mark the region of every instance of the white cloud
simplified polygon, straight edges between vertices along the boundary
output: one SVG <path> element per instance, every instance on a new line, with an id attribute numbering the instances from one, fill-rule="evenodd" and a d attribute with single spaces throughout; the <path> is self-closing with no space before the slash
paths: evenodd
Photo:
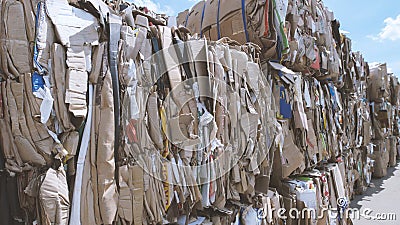
<path id="1" fill-rule="evenodd" d="M 386 40 L 390 40 L 395 41 L 399 39 L 400 39 L 400 15 L 399 15 L 394 19 L 390 17 L 389 17 L 384 20 L 385 26 L 378 35 L 368 35 L 367 37 L 373 40 L 379 40 L 381 41 Z"/>
<path id="2" fill-rule="evenodd" d="M 137 6 L 141 6 L 146 7 L 150 10 L 156 13 L 161 13 L 171 16 L 175 15 L 175 11 L 174 10 L 171 6 L 167 5 L 163 5 L 162 7 L 159 3 L 156 3 L 151 0 L 131 0 L 129 1 L 133 3 Z"/>
<path id="3" fill-rule="evenodd" d="M 346 35 L 350 34 L 350 32 L 345 30 L 339 30 L 339 32 Z"/>
<path id="4" fill-rule="evenodd" d="M 377 36 L 373 35 L 367 35 L 366 37 L 375 41 L 377 41 L 381 39 Z"/>

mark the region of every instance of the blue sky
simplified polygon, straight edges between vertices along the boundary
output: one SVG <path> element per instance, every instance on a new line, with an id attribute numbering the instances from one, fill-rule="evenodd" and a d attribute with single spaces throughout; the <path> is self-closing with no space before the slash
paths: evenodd
<path id="1" fill-rule="evenodd" d="M 384 0 L 380 1 L 362 0 L 324 0 L 325 5 L 334 12 L 336 18 L 340 20 L 342 31 L 350 32 L 347 34 L 352 40 L 352 47 L 353 51 L 361 51 L 364 57 L 369 63 L 378 62 L 386 62 L 391 71 L 400 77 L 400 0 Z M 147 6 L 151 9 L 157 12 L 162 12 L 172 16 L 190 7 L 195 4 L 198 0 L 130 0 L 138 5 Z"/>
<path id="2" fill-rule="evenodd" d="M 348 36 L 352 39 L 353 51 L 360 50 L 365 58 L 368 62 L 387 62 L 389 68 L 398 76 L 400 76 L 400 0 L 394 0 L 372 1 L 352 0 L 324 0 L 325 5 L 334 12 L 336 18 L 340 19 L 341 25 L 341 30 L 348 31 Z"/>

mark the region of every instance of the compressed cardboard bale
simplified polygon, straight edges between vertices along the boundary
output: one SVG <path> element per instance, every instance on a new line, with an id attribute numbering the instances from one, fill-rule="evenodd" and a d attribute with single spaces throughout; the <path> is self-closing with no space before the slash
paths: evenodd
<path id="1" fill-rule="evenodd" d="M 240 0 L 232 0 L 234 1 L 222 0 L 218 1 L 214 0 L 212 1 L 201 1 L 195 5 L 190 9 L 189 13 L 185 13 L 189 10 L 186 10 L 178 14 L 177 21 L 177 25 L 184 25 L 190 29 L 193 34 L 196 33 L 200 34 L 203 31 L 210 29 L 210 27 L 215 25 L 225 19 L 232 14 L 238 14 L 242 15 L 240 10 L 242 6 Z M 218 18 L 221 21 L 217 21 Z M 225 37 L 230 37 L 226 36 L 222 35 Z M 243 18 L 242 23 L 243 25 Z"/>
<path id="2" fill-rule="evenodd" d="M 388 160 L 389 156 L 388 158 L 389 153 L 386 150 L 386 144 L 384 140 L 375 143 L 373 158 L 375 160 L 373 172 L 373 177 L 377 178 L 381 178 L 386 176 L 387 174 Z"/>
<path id="3" fill-rule="evenodd" d="M 273 22 L 274 14 L 274 10 L 272 10 L 272 1 L 260 2 L 252 0 L 240 1 L 242 0 L 215 0 L 213 1 L 202 1 L 193 6 L 188 15 L 186 11 L 179 13 L 177 19 L 178 25 L 184 25 L 194 33 L 202 34 L 211 40 L 215 41 L 223 37 L 228 37 L 242 44 L 249 42 L 253 42 L 267 50 L 266 55 L 274 55 L 274 49 L 270 47 L 275 46 L 276 38 L 275 30 Z M 285 8 L 284 4 L 279 6 L 279 11 L 286 11 L 281 9 Z"/>
<path id="4" fill-rule="evenodd" d="M 381 152 L 379 151 L 374 151 L 374 156 L 375 160 L 373 172 L 373 177 L 377 178 L 381 178 L 386 176 L 387 174 L 387 165 L 384 164 L 383 156 Z"/>
<path id="5" fill-rule="evenodd" d="M 368 136 L 373 131 L 377 140 L 376 158 L 382 170 L 394 162 L 394 138 L 384 139 L 390 135 L 394 112 L 381 109 L 381 103 L 394 101 L 383 91 L 376 89 L 376 108 L 370 119 L 359 103 L 367 98 L 362 81 L 369 72 L 360 54 L 351 52 L 351 40 L 339 33 L 338 21 L 334 21 L 333 15 L 318 1 L 275 1 L 276 5 L 273 9 L 273 1 L 235 0 L 201 1 L 191 10 L 178 14 L 178 24 L 186 24 L 193 31 L 213 40 L 226 36 L 234 40 L 225 39 L 218 43 L 201 41 L 179 45 L 198 61 L 189 65 L 191 72 L 204 79 L 197 86 L 200 95 L 223 97 L 227 106 L 194 95 L 191 104 L 184 104 L 185 97 L 195 86 L 179 87 L 190 75 L 181 66 L 170 68 L 162 82 L 150 88 L 153 81 L 150 77 L 160 75 L 149 65 L 162 63 L 157 60 L 146 60 L 161 42 L 166 48 L 175 42 L 175 38 L 190 39 L 183 29 L 171 36 L 170 29 L 152 26 L 154 38 L 135 42 L 134 49 L 125 52 L 124 45 L 133 43 L 134 25 L 128 22 L 122 35 L 133 35 L 120 43 L 121 85 L 120 90 L 111 90 L 108 60 L 104 41 L 92 54 L 91 45 L 97 45 L 99 32 L 104 26 L 91 11 L 73 1 L 75 8 L 71 8 L 65 1 L 48 0 L 48 15 L 55 26 L 56 35 L 63 45 L 52 45 L 52 78 L 67 77 L 55 82 L 56 117 L 47 124 L 50 131 L 55 132 L 71 155 L 75 154 L 79 136 L 71 122 L 66 102 L 71 103 L 70 111 L 81 118 L 86 115 L 86 83 L 95 84 L 96 107 L 90 140 L 90 153 L 85 160 L 85 182 L 82 186 L 82 224 L 107 224 L 120 220 L 129 224 L 147 224 L 182 221 L 192 212 L 213 209 L 229 216 L 211 215 L 212 223 L 224 224 L 235 219 L 253 223 L 256 209 L 250 204 L 255 191 L 263 193 L 269 209 L 282 207 L 281 203 L 290 208 L 308 208 L 325 200 L 327 206 L 337 207 L 336 200 L 352 194 L 353 176 L 368 180 L 370 161 L 352 157 L 352 150 L 360 145 L 367 146 L 372 138 Z M 311 158 L 339 160 L 341 156 L 344 162 L 328 165 L 326 180 L 320 185 L 314 181 L 318 191 L 310 201 L 286 191 L 284 199 L 275 191 L 268 191 L 269 175 L 273 167 L 273 185 L 282 186 L 282 179 L 303 172 Z M 256 79 L 259 55 L 275 55 L 268 52 L 290 53 L 281 61 L 302 72 L 301 80 L 290 81 L 293 76 L 266 73 L 263 79 Z M 127 126 L 132 138 L 113 140 L 113 121 L 105 118 L 112 118 L 117 109 L 113 109 L 111 97 L 114 91 L 126 94 L 121 98 L 128 103 L 128 107 L 121 107 L 123 112 L 121 133 Z M 202 140 L 207 154 L 182 150 L 164 138 L 168 128 L 173 131 L 172 142 L 182 142 L 189 137 Z M 30 132 L 34 143 L 49 154 L 53 141 L 44 129 Z M 230 152 L 217 165 L 205 167 L 199 175 L 176 166 L 200 165 L 220 157 L 219 152 Z M 332 78 L 337 88 L 352 93 L 341 99 L 324 83 L 310 77 L 309 73 L 321 79 Z M 33 119 L 40 111 L 34 95 L 28 97 L 27 116 L 32 117 L 27 125 L 37 125 Z M 268 103 L 261 104 L 259 97 L 265 97 L 266 82 L 275 88 L 274 96 L 279 104 L 276 108 Z M 10 106 L 13 131 L 17 131 L 22 117 L 17 117 L 20 99 Z M 274 118 L 277 110 L 284 118 L 282 141 L 272 142 L 280 127 Z M 232 149 L 244 153 L 233 169 L 228 168 Z M 113 164 L 113 145 L 121 140 L 121 160 Z M 100 17 L 111 14 L 110 9 L 94 0 L 89 0 L 87 5 L 99 5 Z M 166 103 L 164 96 L 177 87 L 182 89 L 171 96 L 179 100 L 175 103 Z M 164 53 L 169 68 L 179 55 L 177 51 Z M 222 92 L 216 87 L 215 79 L 224 80 L 232 90 Z M 147 28 L 149 21 L 156 21 L 149 12 L 142 12 L 149 20 L 139 25 L 136 15 L 136 25 Z M 242 44 L 249 41 L 262 46 L 262 52 L 254 51 L 250 44 L 241 47 L 235 41 Z M 154 161 L 152 151 L 165 153 L 162 162 Z M 282 222 L 274 211 L 267 223 L 278 224 Z M 213 176 L 218 168 L 229 174 L 216 180 Z M 198 109 L 203 126 L 201 132 L 189 132 L 197 129 Z M 351 160 L 361 160 L 361 169 L 355 172 Z M 306 220 L 286 222 L 311 224 L 315 222 L 308 214 Z M 258 166 L 258 153 L 269 154 Z M 316 224 L 333 223 L 327 215 Z M 344 85 L 334 81 L 340 74 L 344 74 Z M 33 41 L 32 27 L 26 30 L 29 41 Z M 136 165 L 136 159 L 145 157 L 145 165 Z M 305 103 L 300 101 L 306 91 L 310 92 Z M 224 46 L 224 51 L 217 52 L 215 45 Z M 290 39 L 290 50 L 285 46 L 286 38 Z M 230 206 L 234 201 L 240 201 L 241 206 Z M 164 181 L 141 170 L 159 175 Z M 282 43 L 275 48 L 277 35 Z M 43 136 L 47 138 L 36 139 L 35 132 Z M 43 55 L 41 63 L 46 63 L 47 55 Z M 378 71 L 378 75 L 384 77 L 384 69 Z M 189 107 L 190 111 L 182 111 L 179 107 Z M 275 108 L 266 114 L 265 107 Z M 304 85 L 303 78 L 313 85 Z M 115 181 L 113 175 L 119 172 L 119 176 Z M 299 8 L 305 13 L 298 16 Z M 116 191 L 117 180 L 121 189 Z M 16 71 L 11 64 L 6 67 Z M 185 186 L 184 181 L 193 185 Z M 205 184 L 197 184 L 198 179 Z M 5 1 L 14 4 L 18 1 Z M 211 224 L 207 218 L 205 224 Z"/>

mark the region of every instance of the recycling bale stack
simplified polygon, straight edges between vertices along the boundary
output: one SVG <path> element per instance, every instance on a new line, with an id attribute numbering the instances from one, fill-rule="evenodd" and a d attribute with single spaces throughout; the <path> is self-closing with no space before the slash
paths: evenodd
<path id="1" fill-rule="evenodd" d="M 389 163 L 392 132 L 392 107 L 390 101 L 391 92 L 390 83 L 390 77 L 387 73 L 387 68 L 386 64 L 379 64 L 370 68 L 370 73 L 368 81 L 368 90 L 371 109 L 373 128 L 373 137 L 372 142 L 374 146 L 375 166 L 373 175 L 376 177 L 383 177 L 387 175 L 387 168 Z"/>
<path id="2" fill-rule="evenodd" d="M 389 163 L 389 167 L 393 167 L 397 165 L 397 159 L 399 155 L 398 150 L 397 152 L 398 147 L 400 134 L 399 131 L 399 113 L 400 99 L 399 101 L 400 93 L 400 87 L 398 77 L 391 73 L 389 73 L 390 79 L 390 86 L 391 94 L 390 98 L 391 108 L 391 114 L 392 112 L 391 119 L 392 117 L 391 126 L 392 136 L 389 137 L 390 141 L 390 147 L 389 154 L 390 152 Z"/>
<path id="3" fill-rule="evenodd" d="M 261 1 L 229 1 L 201 1 L 191 9 L 179 14 L 177 21 L 208 39 L 215 40 L 225 35 L 241 43 L 252 42 L 257 44 L 262 48 L 261 60 L 262 68 L 267 68 L 277 106 L 277 118 L 282 128 L 284 138 L 278 143 L 273 168 L 271 184 L 280 190 L 290 176 L 293 180 L 290 190 L 281 193 L 291 203 L 285 206 L 290 209 L 297 198 L 294 190 L 311 191 L 316 187 L 314 181 L 298 181 L 297 177 L 316 169 L 322 169 L 326 163 L 335 162 L 340 168 L 344 189 L 343 191 L 335 190 L 335 199 L 344 198 L 348 201 L 355 194 L 361 194 L 369 186 L 373 171 L 375 177 L 385 175 L 388 164 L 392 166 L 396 164 L 395 159 L 398 135 L 398 82 L 394 75 L 388 75 L 384 65 L 380 65 L 381 80 L 373 85 L 386 81 L 386 88 L 380 86 L 382 97 L 371 96 L 371 79 L 376 76 L 376 66 L 370 67 L 364 60 L 361 53 L 352 51 L 351 39 L 340 33 L 340 23 L 322 2 L 308 1 L 300 3 L 296 1 Z M 377 114 L 374 102 L 389 102 L 393 105 L 387 111 L 384 107 Z M 205 15 L 203 19 L 193 19 L 193 15 L 201 15 Z M 324 205 L 336 207 L 336 202 L 332 201 Z M 222 35 L 228 28 L 236 31 Z M 232 12 L 227 17 L 221 10 Z M 268 47 L 267 43 L 275 43 L 274 48 Z M 311 204 L 317 209 L 323 204 Z M 241 13 L 242 20 L 237 19 Z M 269 31 L 275 35 L 268 36 Z M 254 27 L 253 23 L 260 24 Z M 256 32 L 261 29 L 265 32 Z M 393 96 L 391 92 L 397 92 Z"/>
<path id="4" fill-rule="evenodd" d="M 260 49 L 252 44 L 242 45 L 228 39 L 212 42 L 191 37 L 186 29 L 168 28 L 164 16 L 125 2 L 118 6 L 97 1 L 37 1 L 2 1 L 2 18 L 7 18 L 0 28 L 3 36 L 1 56 L 1 151 L 2 207 L 15 211 L 2 210 L 1 223 L 10 224 L 148 224 L 202 222 L 228 224 L 239 219 L 255 221 L 260 211 L 280 205 L 279 193 L 268 189 L 272 168 L 276 127 L 275 110 L 270 85 L 259 63 Z"/>
<path id="5" fill-rule="evenodd" d="M 385 64 L 370 66 L 364 60 L 361 53 L 352 51 L 350 39 L 339 32 L 340 24 L 323 4 L 315 0 L 305 1 L 215 1 L 199 2 L 190 10 L 180 13 L 176 21 L 183 26 L 168 27 L 166 16 L 126 2 L 111 3 L 97 0 L 64 0 L 28 1 L 2 0 L 1 5 L 0 77 L 0 224 L 11 224 L 229 224 L 351 224 L 346 215 L 346 210 L 353 195 L 364 191 L 371 181 L 372 171 L 376 177 L 384 175 L 388 167 L 396 164 L 399 134 L 399 83 L 395 75 L 388 75 Z M 331 217 L 326 209 L 337 209 L 339 217 Z M 294 217 L 288 213 L 295 208 L 301 213 Z"/>

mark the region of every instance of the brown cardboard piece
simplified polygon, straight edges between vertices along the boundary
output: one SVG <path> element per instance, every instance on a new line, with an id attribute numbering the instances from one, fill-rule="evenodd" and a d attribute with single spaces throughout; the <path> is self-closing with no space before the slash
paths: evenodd
<path id="1" fill-rule="evenodd" d="M 21 74 L 27 73 L 31 72 L 31 65 L 29 46 L 26 27 L 25 26 L 25 20 L 24 7 L 22 3 L 18 1 L 9 1 L 6 3 L 4 2 L 5 7 L 3 7 L 2 17 L 6 26 L 4 30 L 7 41 L 3 44 L 7 49 L 3 56 L 3 60 L 7 59 L 9 68 L 3 68 L 12 73 L 13 77 L 17 77 Z"/>
<path id="2" fill-rule="evenodd" d="M 147 108 L 149 124 L 149 135 L 151 139 L 155 145 L 159 150 L 163 149 L 163 138 L 162 131 L 160 125 L 160 118 L 157 100 L 157 93 L 152 93 L 148 98 Z"/>
<path id="3" fill-rule="evenodd" d="M 389 143 L 390 141 L 389 150 L 389 166 L 391 167 L 395 167 L 397 164 L 397 137 L 391 136 L 393 137 L 389 137 Z"/>
<path id="4" fill-rule="evenodd" d="M 116 182 L 114 178 L 115 176 L 114 144 L 114 121 L 109 118 L 114 118 L 113 97 L 112 99 L 113 93 L 111 81 L 111 75 L 108 69 L 106 74 L 101 92 L 101 101 L 99 107 L 99 113 L 95 120 L 98 124 L 97 154 L 96 158 L 98 195 L 101 218 L 104 224 L 112 224 L 115 218 L 117 211 L 118 195 Z"/>
<path id="5" fill-rule="evenodd" d="M 387 175 L 387 170 L 389 158 L 389 151 L 386 151 L 386 145 L 385 140 L 381 140 L 379 141 L 375 141 L 374 144 L 375 144 L 374 149 L 374 157 L 373 159 L 375 160 L 373 172 L 373 177 L 378 178 L 379 178 L 383 177 Z"/>
<path id="6" fill-rule="evenodd" d="M 52 59 L 52 71 L 51 76 L 52 74 L 54 88 L 52 89 L 53 93 L 54 102 L 54 106 L 57 117 L 58 118 L 63 129 L 66 131 L 74 129 L 74 127 L 71 122 L 69 118 L 67 106 L 65 103 L 66 82 L 66 53 L 64 47 L 58 44 L 53 44 L 51 57 Z"/>
<path id="7" fill-rule="evenodd" d="M 65 47 L 82 46 L 86 44 L 97 45 L 99 37 L 98 30 L 99 24 L 98 20 L 94 16 L 87 12 L 81 9 L 73 7 L 68 4 L 67 0 L 47 0 L 46 3 L 47 13 L 50 19 L 55 27 L 56 33 L 58 38 Z"/>
<path id="8" fill-rule="evenodd" d="M 38 20 L 37 19 L 36 38 L 37 58 L 35 63 L 34 61 L 34 67 L 38 69 L 40 73 L 42 71 L 41 67 L 48 71 L 49 69 L 49 61 L 51 53 L 52 44 L 54 43 L 55 35 L 54 29 L 52 24 L 50 20 L 46 14 L 46 8 L 43 2 L 40 6 L 40 11 L 36 12 Z M 27 26 L 27 32 L 29 29 Z M 41 65 L 37 65 L 37 63 Z"/>
<path id="9" fill-rule="evenodd" d="M 205 2 L 206 1 L 199 1 L 197 4 L 192 7 L 187 18 L 188 23 L 187 21 L 186 27 L 194 34 L 195 33 L 200 34 L 201 30 L 201 24 L 202 14 Z M 185 24 L 186 22 L 186 17 L 185 19 Z M 180 21 L 183 21 L 183 19 L 181 20 L 180 18 Z"/>
<path id="10" fill-rule="evenodd" d="M 13 136 L 15 141 L 15 145 L 18 150 L 19 155 L 23 162 L 30 163 L 35 165 L 40 166 L 46 165 L 46 162 L 42 155 L 37 152 L 33 141 L 30 135 L 29 130 L 26 123 L 25 115 L 23 111 L 21 103 L 24 101 L 22 97 L 24 85 L 10 80 L 7 83 L 7 103 L 11 121 L 11 128 Z M 20 96 L 16 99 L 15 96 Z M 14 87 L 12 92 L 12 87 Z M 21 129 L 19 128 L 21 124 Z"/>
<path id="11" fill-rule="evenodd" d="M 224 20 L 226 17 L 232 13 L 236 12 L 242 8 L 241 0 L 221 0 L 220 3 L 220 20 Z M 250 2 L 247 0 L 246 3 Z"/>
<path id="12" fill-rule="evenodd" d="M 319 153 L 318 150 L 318 144 L 316 135 L 315 135 L 313 123 L 311 119 L 310 119 L 308 120 L 307 121 L 308 127 L 307 138 L 307 142 L 308 146 L 307 148 L 308 152 L 311 157 Z"/>
<path id="13" fill-rule="evenodd" d="M 284 150 L 283 156 L 287 163 L 282 165 L 283 169 L 283 177 L 286 177 L 293 173 L 293 171 L 300 167 L 300 171 L 301 171 L 305 168 L 304 161 L 304 157 L 300 152 L 298 148 L 291 142 L 288 142 L 286 146 L 289 149 Z M 290 151 L 289 148 L 293 148 Z"/>
<path id="14" fill-rule="evenodd" d="M 305 161 L 303 153 L 300 150 L 294 143 L 293 140 L 293 136 L 292 132 L 288 127 L 286 122 L 285 121 L 282 125 L 282 129 L 283 129 L 285 133 L 285 137 L 282 154 L 282 178 L 288 177 L 291 174 L 296 170 L 299 169 L 299 172 L 302 172 L 305 168 Z M 279 162 L 275 162 L 273 163 L 277 163 Z"/>
<path id="15" fill-rule="evenodd" d="M 123 219 L 129 224 L 140 225 L 143 223 L 143 210 L 137 210 L 143 207 L 144 186 L 143 179 L 143 171 L 141 167 L 137 165 L 135 166 L 130 166 L 126 165 L 119 168 L 120 180 L 120 189 L 118 205 L 118 215 Z"/>
<path id="16" fill-rule="evenodd" d="M 247 43 L 246 38 L 242 15 L 241 10 L 239 10 L 235 12 L 230 14 L 231 15 L 220 22 L 220 28 L 221 36 L 224 37 L 229 37 L 234 40 L 237 41 L 242 44 Z"/>
<path id="17" fill-rule="evenodd" d="M 201 28 L 203 31 L 208 29 L 212 26 L 214 26 L 217 22 L 218 4 L 219 1 L 217 0 L 212 0 L 210 1 L 206 1 L 205 3 L 204 16 L 202 24 L 202 28 Z"/>
<path id="18" fill-rule="evenodd" d="M 179 12 L 177 18 L 176 16 L 176 21 L 178 26 L 180 25 L 185 26 L 186 24 L 186 20 L 188 16 L 189 12 L 189 9 L 184 10 L 186 11 Z"/>
<path id="19" fill-rule="evenodd" d="M 86 96 L 88 75 L 86 71 L 82 71 L 74 69 L 67 69 L 67 80 L 68 82 L 66 88 L 65 99 L 65 103 L 69 104 L 69 111 L 76 117 L 85 117 L 87 113 Z"/>
<path id="20" fill-rule="evenodd" d="M 45 215 L 43 217 L 47 219 L 50 224 L 68 224 L 69 220 L 70 203 L 69 200 L 69 192 L 65 172 L 62 167 L 57 170 L 50 168 L 47 172 L 44 179 L 42 184 L 40 185 L 39 196 L 44 212 L 41 212 Z"/>
<path id="21" fill-rule="evenodd" d="M 368 79 L 368 88 L 369 94 L 368 96 L 370 101 L 378 102 L 382 102 L 382 100 L 387 98 L 390 94 L 390 81 L 388 76 L 387 75 L 387 68 L 386 64 L 380 64 L 378 65 L 370 68 L 370 75 Z"/>

